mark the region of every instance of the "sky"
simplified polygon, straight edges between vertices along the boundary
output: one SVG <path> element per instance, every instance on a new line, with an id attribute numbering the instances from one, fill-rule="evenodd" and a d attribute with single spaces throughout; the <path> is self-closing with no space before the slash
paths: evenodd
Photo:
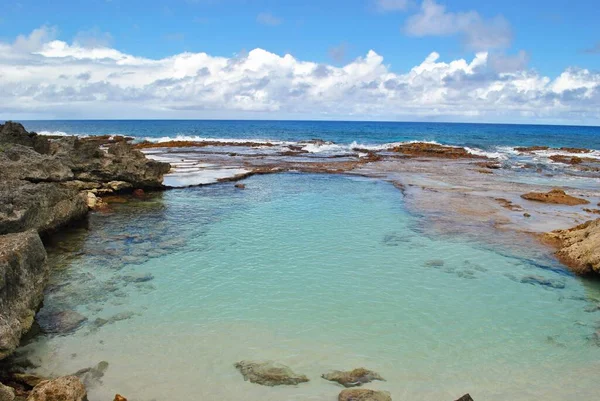
<path id="1" fill-rule="evenodd" d="M 600 125 L 600 29 L 597 0 L 530 0 L 510 1 L 440 0 L 162 0 L 0 1 L 0 119 L 171 118 L 290 119 L 502 122 Z"/>

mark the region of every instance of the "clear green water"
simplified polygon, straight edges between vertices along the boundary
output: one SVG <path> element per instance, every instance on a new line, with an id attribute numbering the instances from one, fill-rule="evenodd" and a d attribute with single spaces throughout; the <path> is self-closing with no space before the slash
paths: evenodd
<path id="1" fill-rule="evenodd" d="M 245 181 L 247 190 L 237 190 L 230 184 L 166 192 L 150 202 L 121 205 L 116 213 L 92 215 L 89 232 L 57 240 L 62 250 L 82 248 L 76 257 L 54 252 L 55 269 L 45 303 L 45 311 L 75 309 L 90 320 L 71 335 L 39 337 L 27 347 L 32 358 L 41 363 L 40 373 L 67 374 L 105 360 L 111 364 L 102 381 L 90 389 L 90 401 L 108 400 L 118 392 L 133 400 L 280 400 L 335 400 L 341 388 L 319 378 L 330 369 L 350 369 L 363 366 L 377 371 L 388 380 L 366 386 L 391 391 L 394 400 L 452 400 L 469 391 L 476 400 L 596 400 L 600 389 L 597 377 L 600 367 L 600 349 L 594 338 L 600 319 L 600 312 L 590 312 L 600 298 L 600 286 L 568 275 L 548 260 L 530 260 L 528 249 L 497 250 L 462 238 L 432 237 L 416 230 L 418 220 L 403 209 L 401 193 L 390 184 L 367 179 L 314 175 L 289 174 L 254 177 Z M 242 359 L 277 360 L 312 379 L 301 386 L 272 388 L 246 383 L 232 365 Z M 555 280 L 563 289 L 519 282 L 529 274 Z M 129 312 L 130 317 L 95 329 L 93 320 L 108 317 Z M 131 284 L 124 275 L 152 273 L 152 281 Z"/>

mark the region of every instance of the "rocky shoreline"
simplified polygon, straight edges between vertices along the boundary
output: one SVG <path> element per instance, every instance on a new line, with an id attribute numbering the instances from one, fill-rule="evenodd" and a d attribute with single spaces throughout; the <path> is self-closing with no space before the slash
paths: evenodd
<path id="1" fill-rule="evenodd" d="M 40 306 L 49 273 L 46 251 L 42 240 L 63 227 L 85 218 L 89 210 L 108 208 L 102 198 L 120 194 L 143 196 L 144 191 L 167 189 L 162 180 L 172 169 L 170 164 L 162 161 L 165 155 L 186 162 L 186 148 L 202 149 L 202 161 L 245 170 L 232 176 L 222 177 L 218 181 L 238 181 L 255 174 L 267 174 L 291 171 L 338 174 L 357 174 L 391 181 L 424 210 L 457 210 L 455 220 L 437 222 L 444 226 L 458 227 L 457 221 L 467 216 L 474 221 L 489 221 L 491 216 L 499 216 L 492 227 L 518 225 L 520 231 L 534 233 L 523 228 L 532 217 L 542 219 L 556 212 L 552 205 L 575 207 L 591 204 L 595 194 L 591 193 L 580 197 L 555 188 L 547 192 L 529 185 L 515 185 L 509 188 L 512 196 L 507 196 L 500 184 L 496 187 L 486 178 L 502 168 L 496 161 L 467 152 L 463 148 L 421 143 L 400 145 L 382 152 L 356 148 L 357 156 L 307 160 L 304 150 L 293 146 L 277 155 L 262 156 L 227 153 L 227 157 L 205 148 L 231 147 L 272 148 L 273 144 L 241 142 L 175 142 L 167 144 L 132 144 L 129 137 L 95 137 L 89 138 L 61 137 L 51 138 L 29 133 L 19 123 L 7 122 L 0 126 L 0 359 L 8 358 L 19 345 L 20 340 L 34 325 L 34 317 Z M 600 219 L 590 220 L 571 229 L 552 231 L 539 236 L 543 242 L 557 248 L 556 257 L 579 275 L 600 274 Z M 0 386 L 0 401 L 17 399 L 38 400 L 82 400 L 86 398 L 83 376 L 77 374 L 50 381 L 0 372 L 0 381 L 15 387 Z M 309 380 L 305 375 L 296 375 L 287 367 L 244 361 L 234 365 L 249 382 L 270 386 L 283 376 L 286 385 L 297 385 Z M 377 373 L 360 368 L 348 372 L 336 371 L 324 374 L 323 378 L 348 387 L 383 379 Z M 349 389 L 339 393 L 339 400 L 392 400 L 388 393 L 362 389 Z M 421 202 L 426 191 L 433 191 L 437 204 Z M 589 170 L 588 160 L 562 160 Z M 593 209 L 585 208 L 576 219 L 593 214 Z M 573 220 L 569 211 L 561 224 Z M 569 149 L 573 153 L 585 154 L 587 150 Z M 424 179 L 433 177 L 447 186 Z M 522 152 L 531 152 L 538 148 L 522 148 Z M 457 172 L 467 177 L 459 181 Z M 242 190 L 245 184 L 239 183 L 235 186 Z M 159 149 L 163 153 L 146 153 Z M 517 199 L 527 202 L 523 207 Z M 466 394 L 461 400 L 472 399 Z"/>
<path id="2" fill-rule="evenodd" d="M 35 314 L 40 307 L 49 273 L 46 251 L 41 240 L 57 230 L 74 222 L 84 219 L 89 210 L 100 205 L 99 196 L 126 192 L 163 189 L 162 178 L 170 169 L 170 164 L 150 160 L 125 141 L 106 138 L 49 138 L 27 132 L 20 123 L 7 122 L 0 127 L 0 360 L 10 356 L 19 345 L 20 339 L 33 327 Z M 81 400 L 85 398 L 85 388 L 78 378 L 67 378 L 45 381 L 29 387 L 31 393 L 17 393 L 18 397 L 30 400 Z M 12 401 L 16 394 L 4 385 L 0 390 L 1 401 Z"/>

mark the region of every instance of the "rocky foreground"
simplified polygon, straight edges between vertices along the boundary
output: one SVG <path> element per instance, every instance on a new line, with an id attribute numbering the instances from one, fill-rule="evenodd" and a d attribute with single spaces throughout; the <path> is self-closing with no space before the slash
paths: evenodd
<path id="1" fill-rule="evenodd" d="M 42 237 L 62 227 L 85 217 L 89 209 L 98 206 L 102 195 L 127 191 L 161 189 L 163 176 L 170 170 L 170 164 L 150 160 L 123 140 L 108 138 L 83 139 L 74 137 L 50 138 L 27 132 L 20 123 L 7 122 L 0 126 L 0 359 L 6 358 L 18 347 L 21 337 L 29 331 L 42 300 L 49 273 Z M 34 385 L 28 400 L 77 400 L 85 398 L 85 389 L 81 390 L 75 379 L 66 379 Z M 15 393 L 3 385 L 0 389 L 0 400 L 13 400 Z"/>

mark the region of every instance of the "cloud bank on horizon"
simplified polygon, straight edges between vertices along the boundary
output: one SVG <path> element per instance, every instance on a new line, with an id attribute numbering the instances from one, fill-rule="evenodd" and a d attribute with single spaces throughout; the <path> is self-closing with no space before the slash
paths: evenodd
<path id="1" fill-rule="evenodd" d="M 543 76 L 527 67 L 528 54 L 523 51 L 511 56 L 496 50 L 508 47 L 512 36 L 510 24 L 501 17 L 486 19 L 475 12 L 449 12 L 433 0 L 424 0 L 414 15 L 408 18 L 403 30 L 409 36 L 454 35 L 461 38 L 465 46 L 477 52 L 471 60 L 460 59 L 444 62 L 437 52 L 433 52 L 418 65 L 405 72 L 393 72 L 382 56 L 371 50 L 364 56 L 340 66 L 295 59 L 291 54 L 279 55 L 260 48 L 227 58 L 201 53 L 182 53 L 159 59 L 152 59 L 124 53 L 110 46 L 110 41 L 84 35 L 70 43 L 57 39 L 57 29 L 43 26 L 10 42 L 0 42 L 0 118 L 264 118 L 394 120 L 496 121 L 504 122 L 600 123 L 600 74 L 586 69 L 571 67 L 555 77 Z M 413 2 L 400 0 L 378 0 L 379 11 L 386 12 L 404 10 Z M 271 14 L 263 14 L 257 19 L 262 24 L 277 25 L 282 21 Z"/>

